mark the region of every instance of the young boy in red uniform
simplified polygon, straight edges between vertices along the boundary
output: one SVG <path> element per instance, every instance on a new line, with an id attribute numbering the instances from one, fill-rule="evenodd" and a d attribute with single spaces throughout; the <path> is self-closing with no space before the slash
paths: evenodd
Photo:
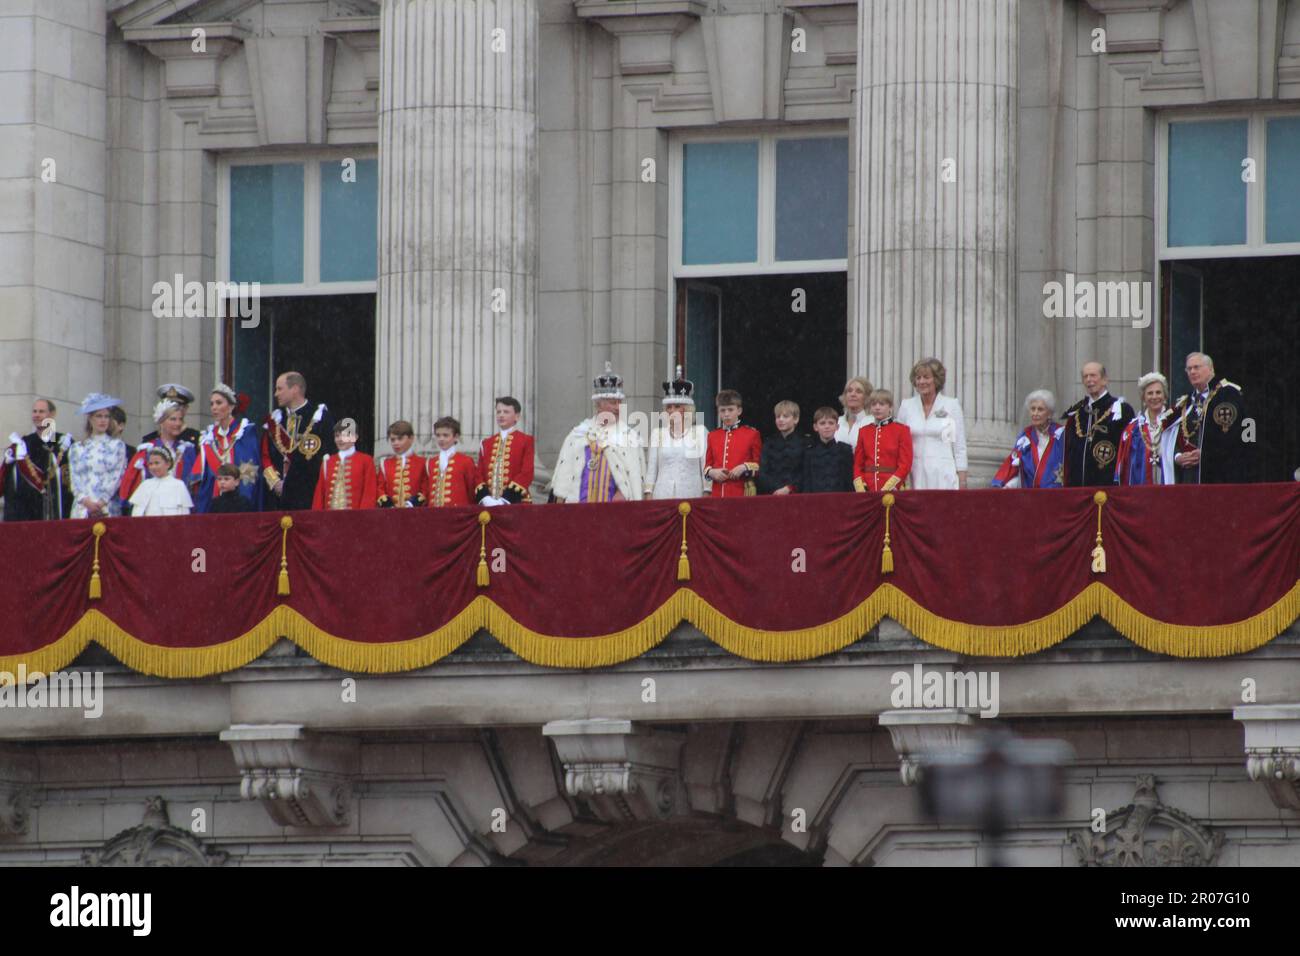
<path id="1" fill-rule="evenodd" d="M 474 492 L 474 499 L 487 506 L 532 502 L 530 490 L 534 474 L 534 437 L 519 430 L 518 425 L 522 406 L 518 400 L 510 396 L 503 396 L 495 400 L 495 416 L 498 432 L 482 442 L 477 467 L 478 484 Z"/>
<path id="2" fill-rule="evenodd" d="M 338 454 L 327 454 L 322 462 L 320 474 L 315 489 L 312 510 L 349 510 L 374 508 L 377 500 L 375 465 L 372 456 L 356 450 L 357 435 L 355 422 L 348 417 L 339 421 L 333 429 Z"/>
<path id="3" fill-rule="evenodd" d="M 853 485 L 856 491 L 890 491 L 903 486 L 910 471 L 913 454 L 910 428 L 893 420 L 893 396 L 888 390 L 876 389 L 868 397 L 868 406 L 874 418 L 860 429 L 855 452 Z"/>
<path id="4" fill-rule="evenodd" d="M 736 497 L 756 494 L 755 477 L 759 473 L 762 448 L 761 436 L 756 428 L 739 423 L 744 401 L 738 391 L 727 389 L 719 392 L 715 399 L 721 426 L 709 433 L 705 462 L 705 477 L 712 481 L 711 497 Z"/>
<path id="5" fill-rule="evenodd" d="M 427 499 L 426 459 L 410 451 L 414 442 L 413 426 L 408 421 L 398 420 L 389 425 L 387 436 L 394 454 L 384 456 L 380 459 L 377 477 L 377 506 L 383 508 L 400 508 L 423 507 Z"/>
<path id="6" fill-rule="evenodd" d="M 458 443 L 460 436 L 460 423 L 452 417 L 441 417 L 434 423 L 434 435 L 440 452 L 428 458 L 426 468 L 426 483 L 428 490 L 428 506 L 440 507 L 474 504 L 478 473 L 474 462 L 469 456 L 458 451 Z"/>

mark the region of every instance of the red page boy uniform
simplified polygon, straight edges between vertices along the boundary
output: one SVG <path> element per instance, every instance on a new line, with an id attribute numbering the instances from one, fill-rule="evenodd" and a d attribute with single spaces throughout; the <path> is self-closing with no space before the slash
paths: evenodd
<path id="1" fill-rule="evenodd" d="M 748 471 L 740 478 L 720 480 L 714 477 L 711 490 L 711 497 L 737 497 L 757 494 L 754 479 L 758 473 L 762 447 L 761 436 L 756 428 L 737 422 L 734 426 L 717 428 L 709 433 L 705 461 L 705 472 L 715 468 L 729 471 L 743 465 Z"/>
<path id="2" fill-rule="evenodd" d="M 879 421 L 869 421 L 860 427 L 854 458 L 854 489 L 860 492 L 867 491 L 877 492 L 894 490 L 903 486 L 910 471 L 913 455 L 910 427 L 897 422 L 892 417 Z"/>
<path id="3" fill-rule="evenodd" d="M 426 467 L 428 495 L 428 506 L 433 507 L 442 507 L 474 504 L 479 483 L 479 472 L 472 458 L 456 450 L 456 445 L 448 449 L 429 456 Z"/>
<path id="4" fill-rule="evenodd" d="M 387 455 L 381 458 L 376 478 L 377 506 L 383 508 L 423 507 L 427 503 L 428 495 L 426 468 L 427 459 L 410 451 L 400 455 Z"/>
<path id="5" fill-rule="evenodd" d="M 369 455 L 355 450 L 356 426 L 352 419 L 344 419 L 335 426 L 334 436 L 339 452 L 325 455 L 315 489 L 312 510 L 350 510 L 375 508 L 377 499 L 376 472 L 374 459 Z"/>
<path id="6" fill-rule="evenodd" d="M 481 501 L 486 498 L 499 499 L 512 504 L 533 502 L 529 490 L 534 478 L 534 438 L 515 427 L 510 427 L 489 437 L 482 442 L 477 468 L 477 486 L 474 490 L 472 500 Z"/>

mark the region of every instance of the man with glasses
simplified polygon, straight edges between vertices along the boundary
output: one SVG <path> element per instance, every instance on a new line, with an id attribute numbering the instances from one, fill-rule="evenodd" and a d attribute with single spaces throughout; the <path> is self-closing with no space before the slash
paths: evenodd
<path id="1" fill-rule="evenodd" d="M 1174 457 L 1177 482 L 1191 484 L 1235 483 L 1250 481 L 1254 434 L 1245 432 L 1246 417 L 1240 387 L 1216 375 L 1212 359 L 1203 352 L 1193 352 L 1186 357 L 1185 370 L 1193 392 L 1179 398 L 1174 410 L 1177 415 L 1176 453 Z"/>

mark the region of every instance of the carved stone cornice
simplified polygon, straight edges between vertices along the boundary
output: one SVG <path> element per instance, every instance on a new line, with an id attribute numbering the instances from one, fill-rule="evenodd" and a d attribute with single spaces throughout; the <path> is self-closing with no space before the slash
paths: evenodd
<path id="1" fill-rule="evenodd" d="M 543 726 L 543 734 L 551 739 L 565 771 L 565 786 L 568 794 L 586 803 L 599 819 L 612 823 L 661 820 L 680 812 L 689 812 L 682 797 L 683 784 L 680 772 L 680 751 L 685 738 L 682 734 L 640 729 L 630 719 L 595 719 L 551 721 Z"/>
<path id="2" fill-rule="evenodd" d="M 1281 809 L 1300 810 L 1300 704 L 1286 705 L 1248 705 L 1234 709 L 1234 718 L 1242 723 L 1245 731 L 1246 768 L 1250 779 L 1264 784 L 1274 804 Z"/>
<path id="3" fill-rule="evenodd" d="M 1144 774 L 1137 777 L 1133 803 L 1106 813 L 1104 831 L 1080 830 L 1070 834 L 1068 842 L 1075 850 L 1079 865 L 1087 867 L 1208 867 L 1214 864 L 1224 841 L 1224 835 L 1203 826 L 1185 812 L 1163 805 L 1157 795 L 1154 775 Z"/>
<path id="4" fill-rule="evenodd" d="M 157 25 L 127 28 L 123 30 L 124 39 L 143 46 L 164 62 L 164 88 L 168 98 L 178 98 L 220 95 L 219 75 L 221 62 L 241 45 L 250 34 L 248 30 L 234 22 L 221 23 Z M 203 30 L 201 49 L 195 50 L 196 30 Z"/>
<path id="5" fill-rule="evenodd" d="M 823 46 L 826 65 L 837 65 L 854 64 L 857 60 L 857 31 L 858 3 L 841 0 L 785 0 L 784 7 L 798 14 L 823 30 Z"/>
<path id="6" fill-rule="evenodd" d="M 361 57 L 366 90 L 375 91 L 379 89 L 380 67 L 380 29 L 378 16 L 365 17 L 346 17 L 328 18 L 320 20 L 320 30 L 324 35 L 334 37 Z"/>
<path id="7" fill-rule="evenodd" d="M 1108 53 L 1156 52 L 1162 48 L 1162 15 L 1175 4 L 1175 0 L 1086 0 L 1089 6 L 1105 18 L 1106 48 Z"/>
<path id="8" fill-rule="evenodd" d="M 191 832 L 171 825 L 162 796 L 147 798 L 142 824 L 119 833 L 106 842 L 98 849 L 83 853 L 82 865 L 93 867 L 132 866 L 167 866 L 206 867 L 223 865 L 229 856 L 226 852 L 209 849 Z"/>
<path id="9" fill-rule="evenodd" d="M 235 725 L 220 734 L 220 740 L 231 744 L 236 764 L 241 772 L 241 795 L 243 799 L 260 801 L 271 817 L 280 825 L 300 827 L 336 827 L 348 824 L 352 802 L 352 782 L 359 770 L 359 745 L 351 738 L 308 735 L 301 725 Z"/>
<path id="10" fill-rule="evenodd" d="M 905 709 L 885 711 L 880 714 L 879 724 L 889 730 L 894 747 L 900 759 L 900 775 L 904 786 L 916 785 L 928 757 L 941 754 L 948 755 L 968 752 L 975 746 L 980 719 L 976 713 L 953 708 Z"/>
<path id="11" fill-rule="evenodd" d="M 676 37 L 708 11 L 707 4 L 699 0 L 578 0 L 574 10 L 578 18 L 598 24 L 617 39 L 617 54 L 621 72 L 625 75 L 638 74 L 671 73 L 673 69 L 673 44 Z"/>

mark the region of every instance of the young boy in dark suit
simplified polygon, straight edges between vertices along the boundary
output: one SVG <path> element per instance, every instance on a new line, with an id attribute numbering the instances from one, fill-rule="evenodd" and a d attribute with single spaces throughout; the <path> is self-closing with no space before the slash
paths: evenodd
<path id="1" fill-rule="evenodd" d="M 820 407 L 814 414 L 814 429 L 816 436 L 804 453 L 803 466 L 803 479 L 799 487 L 800 493 L 832 492 L 850 492 L 854 490 L 853 483 L 854 449 L 844 443 L 836 440 L 835 433 L 838 426 L 838 416 L 835 410 L 829 407 Z"/>
<path id="2" fill-rule="evenodd" d="M 216 475 L 217 494 L 212 501 L 207 513 L 242 513 L 252 511 L 252 505 L 239 491 L 241 477 L 238 466 L 232 463 L 225 463 L 218 468 Z"/>

